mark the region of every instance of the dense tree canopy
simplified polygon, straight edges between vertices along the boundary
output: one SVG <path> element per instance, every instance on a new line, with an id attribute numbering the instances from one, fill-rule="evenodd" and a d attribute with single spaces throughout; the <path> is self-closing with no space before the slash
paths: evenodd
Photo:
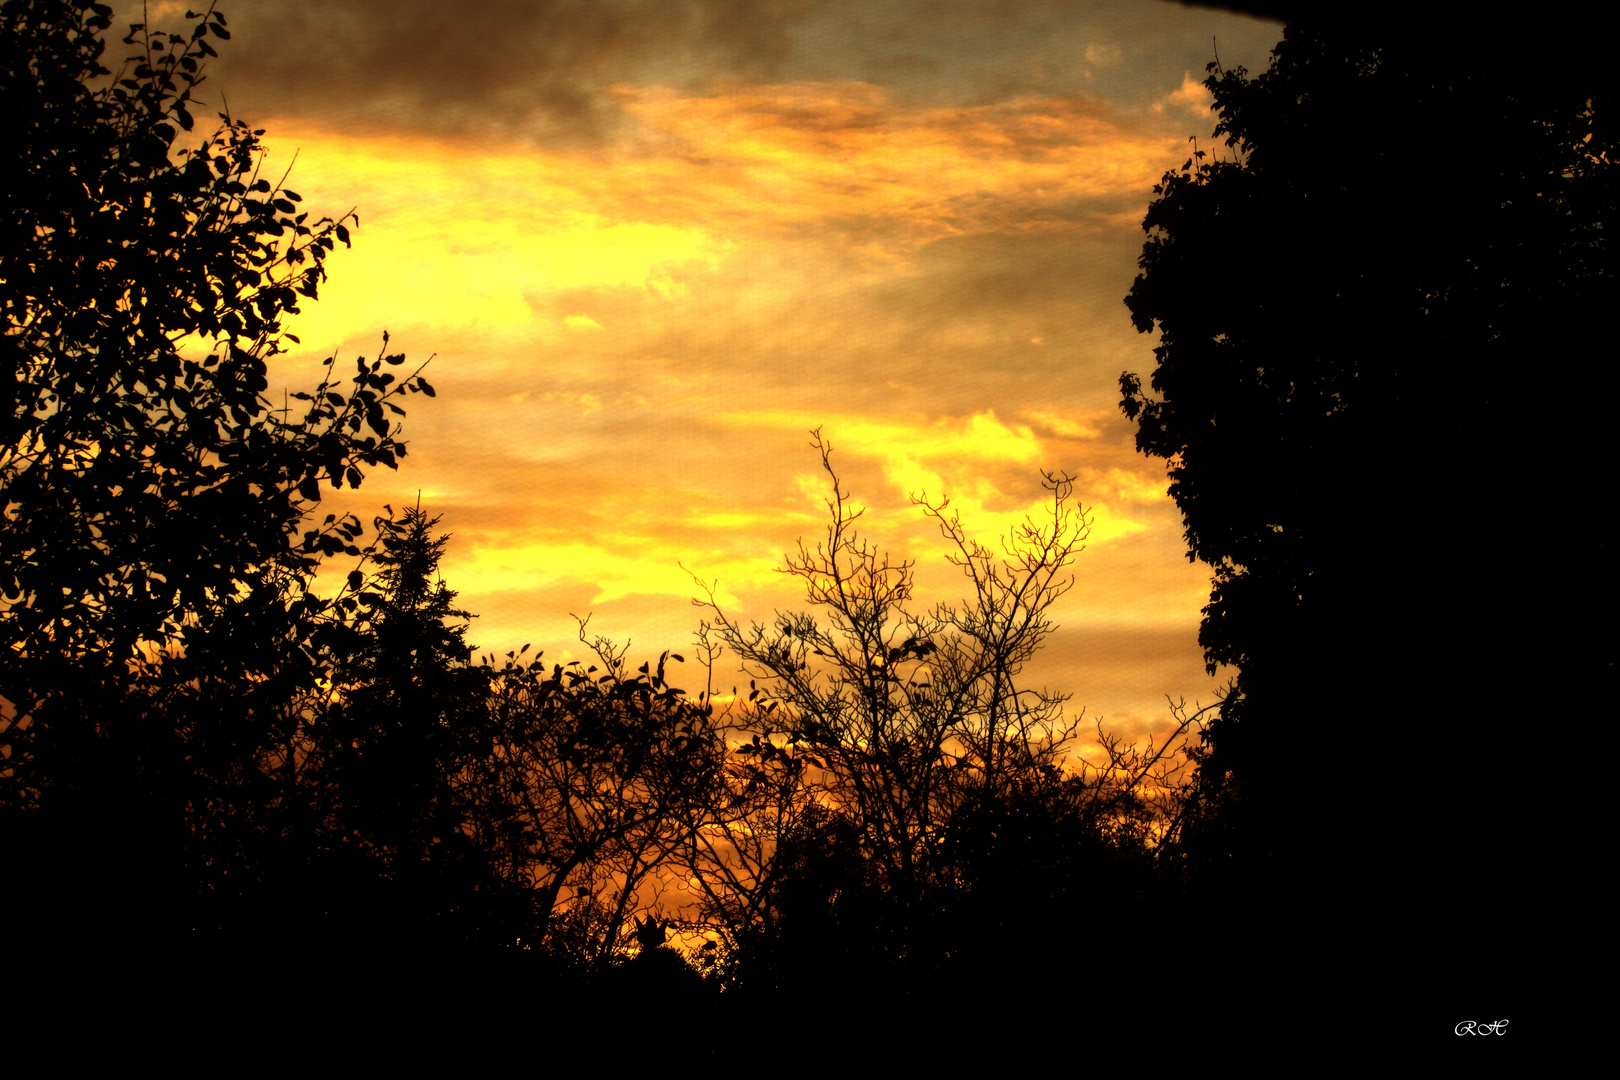
<path id="1" fill-rule="evenodd" d="M 319 628 L 346 614 L 309 593 L 310 573 L 324 555 L 359 551 L 360 523 L 352 517 L 306 520 L 324 486 L 358 486 L 366 466 L 394 466 L 405 450 L 394 416 L 404 393 L 429 390 L 420 377 L 398 378 L 398 354 L 359 360 L 349 382 L 332 374 L 291 402 L 270 399 L 267 361 L 293 339 L 282 321 L 317 294 L 327 253 L 348 238 L 348 221 L 311 220 L 297 193 L 260 176 L 262 133 L 225 115 L 217 133 L 189 144 L 203 62 L 229 34 L 222 14 L 193 15 L 187 35 L 163 34 L 137 24 L 123 42 L 134 54 L 115 72 L 102 65 L 110 8 L 65 0 L 8 0 L 0 12 L 0 436 L 0 737 L 5 759 L 0 807 L 47 861 L 79 861 L 83 874 L 125 875 L 135 896 L 142 882 L 210 879 L 204 819 L 263 806 L 272 778 L 257 768 L 275 743 L 273 717 L 323 674 Z M 154 885 L 140 904 L 183 920 L 188 907 Z M 88 879 L 38 872 L 36 885 L 83 894 Z M 101 841 L 111 854 L 88 854 Z"/>
<path id="2" fill-rule="evenodd" d="M 1215 570 L 1200 638 L 1210 662 L 1236 665 L 1239 683 L 1215 726 L 1204 771 L 1206 858 L 1225 868 L 1249 858 L 1291 878 L 1296 916 L 1309 921 L 1328 876 L 1350 882 L 1383 915 L 1371 925 L 1443 941 L 1440 911 L 1467 910 L 1470 926 L 1508 918 L 1503 876 L 1529 853 L 1529 824 L 1537 786 L 1502 779 L 1542 725 L 1572 719 L 1612 665 L 1612 639 L 1568 618 L 1569 577 L 1605 601 L 1614 595 L 1599 494 L 1589 479 L 1602 427 L 1558 402 L 1565 386 L 1601 402 L 1614 387 L 1601 320 L 1617 303 L 1612 233 L 1618 194 L 1610 87 L 1590 71 L 1533 57 L 1524 64 L 1481 49 L 1476 34 L 1433 36 L 1420 24 L 1350 20 L 1294 22 L 1262 75 L 1210 66 L 1223 149 L 1198 151 L 1156 189 L 1139 276 L 1126 301 L 1138 329 L 1159 334 L 1150 392 L 1135 373 L 1121 376 L 1124 412 L 1138 423 L 1138 449 L 1170 462 L 1171 491 L 1183 513 L 1190 554 Z M 1497 853 L 1485 866 L 1438 837 L 1497 836 Z"/>
<path id="3" fill-rule="evenodd" d="M 108 10 L 100 5 L 15 1 L 3 8 L 5 242 L 0 248 L 5 433 L 0 442 L 6 628 L 14 653 L 123 661 L 139 642 L 164 643 L 219 610 L 251 575 L 308 568 L 323 548 L 316 538 L 292 542 L 321 482 L 357 484 L 364 465 L 391 464 L 405 451 L 386 410 L 407 387 L 383 369 L 401 357 L 362 366 L 348 396 L 325 384 L 298 416 L 267 399 L 266 359 L 283 348 L 282 319 L 318 291 L 327 252 L 348 236 L 345 222 L 310 222 L 297 194 L 260 176 L 260 133 L 234 120 L 193 148 L 180 145 L 210 36 L 227 36 L 220 15 L 196 19 L 190 37 L 131 31 L 139 53 L 115 75 L 100 65 Z"/>

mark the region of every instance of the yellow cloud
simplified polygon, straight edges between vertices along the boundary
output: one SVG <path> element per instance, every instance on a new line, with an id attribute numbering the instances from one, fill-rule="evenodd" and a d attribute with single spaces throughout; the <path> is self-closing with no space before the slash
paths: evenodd
<path id="1" fill-rule="evenodd" d="M 701 231 L 643 224 L 611 224 L 599 219 L 551 232 L 528 230 L 510 214 L 502 230 L 455 226 L 425 216 L 391 221 L 342 262 L 341 270 L 323 290 L 323 303 L 297 319 L 293 328 L 315 346 L 406 321 L 439 329 L 535 332 L 534 295 L 572 288 L 630 286 L 666 293 L 655 273 L 660 264 L 710 257 Z M 568 328 L 597 326 L 587 315 L 565 317 Z"/>
<path id="2" fill-rule="evenodd" d="M 819 519 L 807 514 L 773 510 L 769 512 L 722 511 L 709 511 L 690 513 L 680 519 L 680 525 L 699 530 L 738 533 L 746 531 L 757 531 L 786 524 L 801 526 L 819 524 Z"/>
<path id="3" fill-rule="evenodd" d="M 713 267 L 738 246 L 784 230 L 840 242 L 876 259 L 894 259 L 930 240 L 971 232 L 1077 228 L 1072 203 L 1150 188 L 1179 142 L 1155 132 L 1129 130 L 1094 104 L 1077 98 L 1026 98 L 985 106 L 930 108 L 897 105 L 876 85 L 849 82 L 738 87 L 692 97 L 657 88 L 618 87 L 619 105 L 643 126 L 638 149 L 595 154 L 406 137 L 356 136 L 274 119 L 273 171 L 299 151 L 290 184 L 323 212 L 358 204 L 364 220 L 353 249 L 334 252 L 322 297 L 291 325 L 313 351 L 410 324 L 433 328 L 441 348 L 492 335 L 542 339 L 595 324 L 583 311 L 547 313 L 550 327 L 536 325 L 537 310 L 568 290 L 632 289 L 671 303 L 691 295 L 693 270 Z M 1091 227 L 1113 228 L 1113 219 L 1098 218 Z"/>
<path id="4" fill-rule="evenodd" d="M 1041 444 L 1028 425 L 1001 423 L 992 409 L 963 418 L 945 417 L 930 421 L 844 414 L 830 417 L 789 410 L 765 410 L 726 413 L 718 419 L 729 426 L 808 430 L 818 426 L 835 447 L 866 456 L 900 456 L 919 459 L 946 459 L 1029 464 L 1039 460 Z"/>
<path id="5" fill-rule="evenodd" d="M 1161 505 L 1168 499 L 1167 488 L 1168 482 L 1162 473 L 1148 473 L 1124 469 L 1116 466 L 1105 469 L 1081 467 L 1076 480 L 1091 497 L 1123 503 L 1150 505 Z"/>
<path id="6" fill-rule="evenodd" d="M 696 97 L 657 88 L 617 87 L 622 106 L 650 129 L 679 145 L 685 158 L 703 161 L 703 186 L 689 195 L 696 199 L 718 184 L 730 189 L 735 199 L 714 205 L 779 225 L 813 221 L 886 219 L 907 229 L 885 242 L 913 243 L 964 232 L 1004 229 L 1012 223 L 1008 203 L 1044 205 L 1150 188 L 1178 140 L 1125 129 L 1088 101 L 1072 98 L 1025 98 L 984 106 L 929 108 L 894 105 L 883 88 L 869 83 L 845 82 L 735 87 Z"/>
<path id="7" fill-rule="evenodd" d="M 991 409 L 964 418 L 944 417 L 930 421 L 848 415 L 825 418 L 819 423 L 807 414 L 784 410 L 725 413 L 720 422 L 739 427 L 758 426 L 804 430 L 817 425 L 836 451 L 881 461 L 884 477 L 896 492 L 909 496 L 926 496 L 931 503 L 947 497 L 975 540 L 994 548 L 1009 529 L 1029 515 L 1038 518 L 1050 511 L 1046 496 L 1031 502 L 1007 495 L 991 473 L 1004 473 L 1010 466 L 1031 472 L 1047 466 L 1051 457 L 1039 436 L 1027 425 L 1003 423 Z M 1123 507 L 1135 502 L 1162 503 L 1165 497 L 1162 482 L 1156 490 L 1137 474 L 1118 469 L 1082 468 L 1077 475 L 1077 492 L 1091 520 L 1090 543 L 1102 543 L 1146 530 L 1148 526 L 1128 515 Z M 826 493 L 825 477 L 800 473 L 793 482 L 811 503 L 819 505 Z"/>
<path id="8" fill-rule="evenodd" d="M 1030 410 L 1020 414 L 1039 426 L 1043 427 L 1055 435 L 1066 438 L 1097 439 L 1102 435 L 1100 429 L 1075 417 L 1050 411 L 1040 411 Z"/>
<path id="9" fill-rule="evenodd" d="M 274 123 L 279 147 L 299 149 L 297 167 L 288 182 L 313 207 L 343 206 L 328 195 L 337 192 L 365 208 L 352 250 L 335 251 L 321 299 L 293 321 L 293 329 L 314 349 L 405 322 L 434 327 L 443 341 L 444 330 L 535 333 L 535 299 L 572 289 L 631 288 L 666 297 L 679 293 L 683 264 L 715 264 L 725 246 L 699 225 L 662 223 L 624 217 L 570 181 L 587 163 L 523 148 L 481 148 L 419 138 L 352 137 L 286 123 Z M 575 313 L 563 319 L 568 328 L 596 325 L 588 316 Z"/>
<path id="10" fill-rule="evenodd" d="M 598 412 L 603 407 L 600 399 L 596 394 L 567 391 L 546 391 L 538 395 L 539 400 L 549 403 L 557 403 L 575 406 L 587 414 Z M 530 394 L 526 393 L 517 397 L 528 398 Z"/>
<path id="11" fill-rule="evenodd" d="M 1155 105 L 1155 111 L 1162 112 L 1165 104 L 1203 116 L 1207 114 L 1213 103 L 1213 97 L 1202 81 L 1196 80 L 1189 73 L 1184 75 L 1182 82 L 1178 89 L 1167 95 L 1163 102 Z"/>
<path id="12" fill-rule="evenodd" d="M 603 604 L 630 596 L 662 596 L 687 602 L 698 593 L 692 574 L 681 566 L 678 551 L 649 537 L 637 549 L 619 550 L 604 544 L 581 543 L 513 543 L 485 542 L 455 562 L 456 587 L 468 592 L 494 593 L 537 589 L 563 582 L 585 583 L 596 589 L 591 604 Z M 702 573 L 706 579 L 720 578 L 721 584 L 770 579 L 775 564 L 768 559 L 731 559 L 703 564 Z M 722 603 L 735 604 L 737 597 L 723 588 L 716 596 Z"/>

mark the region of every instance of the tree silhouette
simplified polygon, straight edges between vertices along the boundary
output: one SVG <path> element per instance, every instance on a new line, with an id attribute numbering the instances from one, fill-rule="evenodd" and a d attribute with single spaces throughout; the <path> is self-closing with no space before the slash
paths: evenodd
<path id="1" fill-rule="evenodd" d="M 539 659 L 525 662 L 527 647 L 509 654 L 499 669 L 489 657 L 491 733 L 467 783 L 478 799 L 468 823 L 473 837 L 505 881 L 530 891 L 538 923 L 535 935 L 562 963 L 580 970 L 604 969 L 617 961 L 631 919 L 654 907 L 672 857 L 715 797 L 721 746 L 712 727 L 713 710 L 665 681 L 669 652 L 632 672 L 622 649 L 596 637 L 597 664 L 544 665 Z"/>
<path id="2" fill-rule="evenodd" d="M 466 612 L 454 607 L 455 595 L 437 575 L 447 536 L 432 533 L 438 522 L 417 507 L 377 522 L 379 539 L 369 579 L 356 570 L 339 607 L 353 607 L 347 619 L 330 621 L 316 637 L 332 664 L 300 709 L 296 746 L 265 764 L 271 775 L 284 775 L 310 834 L 292 849 L 303 862 L 290 876 L 316 937 L 381 951 L 409 940 L 415 949 L 448 952 L 500 948 L 537 933 L 527 893 L 504 881 L 468 831 L 484 796 L 474 782 L 493 742 L 489 670 L 469 664 Z"/>
<path id="3" fill-rule="evenodd" d="M 1422 951 L 1508 920 L 1507 879 L 1528 859 L 1536 784 L 1504 783 L 1503 770 L 1531 717 L 1574 714 L 1612 668 L 1613 644 L 1570 621 L 1551 567 L 1576 566 L 1599 598 L 1614 595 L 1605 537 L 1588 483 L 1567 467 L 1598 452 L 1598 428 L 1578 421 L 1543 433 L 1533 427 L 1539 368 L 1604 399 L 1613 379 L 1592 314 L 1615 306 L 1612 228 L 1617 194 L 1609 88 L 1590 73 L 1537 58 L 1505 65 L 1472 34 L 1442 38 L 1369 19 L 1292 22 L 1262 76 L 1209 66 L 1224 153 L 1196 152 L 1155 189 L 1139 276 L 1126 301 L 1138 330 L 1159 333 L 1150 394 L 1136 374 L 1121 375 L 1124 412 L 1138 423 L 1137 448 L 1167 460 L 1192 557 L 1211 565 L 1215 580 L 1199 638 L 1210 662 L 1236 665 L 1239 682 L 1212 728 L 1185 850 L 1211 882 L 1207 896 L 1227 895 L 1287 951 L 1357 963 L 1358 942 Z M 1352 931 L 1330 931 L 1323 898 L 1349 890 L 1361 912 Z M 1447 837 L 1493 835 L 1494 855 L 1482 860 Z M 1558 530 L 1540 528 L 1528 506 L 1557 507 Z"/>
<path id="4" fill-rule="evenodd" d="M 915 610 L 911 562 L 895 563 L 855 532 L 859 518 L 831 465 L 831 447 L 816 431 L 813 440 L 832 485 L 826 538 L 789 556 L 785 571 L 803 580 L 814 613 L 779 613 L 771 626 L 737 624 L 709 596 L 703 637 L 711 665 L 725 649 L 751 678 L 747 702 L 728 718 L 727 794 L 689 834 L 688 871 L 722 940 L 720 963 L 733 984 L 764 997 L 781 992 L 800 1002 L 831 999 L 850 979 L 931 1000 L 961 987 L 1017 978 L 1020 962 L 1039 963 L 1040 953 L 1020 945 L 1032 910 L 1090 919 L 1087 907 L 1131 877 L 1129 908 L 1138 909 L 1140 887 L 1154 875 L 1151 850 L 1169 807 L 1149 795 L 1151 787 L 1174 786 L 1182 741 L 1196 716 L 1156 749 L 1100 739 L 1108 760 L 1095 769 L 1067 757 L 1079 720 L 1062 712 L 1065 698 L 1021 685 L 1020 672 L 1053 629 L 1049 611 L 1073 581 L 1065 572 L 1084 542 L 1088 521 L 1072 505 L 1068 478 L 1048 475 L 1049 513 L 1016 527 L 999 556 L 974 540 L 947 504 L 915 500 L 936 523 L 973 591 L 967 603 Z"/>
<path id="5" fill-rule="evenodd" d="M 366 466 L 394 466 L 406 450 L 393 419 L 403 394 L 432 391 L 418 375 L 398 379 L 399 354 L 359 360 L 349 382 L 328 374 L 296 411 L 268 398 L 266 361 L 293 341 L 281 321 L 318 292 L 326 257 L 354 219 L 311 221 L 296 193 L 259 176 L 263 133 L 225 115 L 216 135 L 185 146 L 210 41 L 230 37 L 221 13 L 193 14 L 188 35 L 162 34 L 137 23 L 123 42 L 137 50 L 117 73 L 101 66 L 111 9 L 74 0 L 11 0 L 0 9 L 0 181 L 5 209 L 0 238 L 0 396 L 0 753 L 0 813 L 40 861 L 28 876 L 103 910 L 128 907 L 92 897 L 99 874 L 124 882 L 143 918 L 187 924 L 190 909 L 153 883 L 206 880 L 213 864 L 194 843 L 268 796 L 255 763 L 274 741 L 268 718 L 320 672 L 308 635 L 331 612 L 306 587 L 320 558 L 343 551 L 358 556 L 359 522 L 349 516 L 306 529 L 322 484 L 358 486 Z M 81 869 L 63 879 L 54 870 L 78 860 Z"/>

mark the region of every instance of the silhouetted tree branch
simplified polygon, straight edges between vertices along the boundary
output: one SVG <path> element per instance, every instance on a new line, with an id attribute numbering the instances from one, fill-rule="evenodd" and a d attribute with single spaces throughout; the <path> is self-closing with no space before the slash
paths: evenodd
<path id="1" fill-rule="evenodd" d="M 472 823 L 478 843 L 498 861 L 503 877 L 534 889 L 542 930 L 562 922 L 588 963 L 604 964 L 614 956 L 629 916 L 642 912 L 642 889 L 685 841 L 691 823 L 713 795 L 719 750 L 709 727 L 710 711 L 664 681 L 670 654 L 631 672 L 622 649 L 599 637 L 593 643 L 600 665 L 554 665 L 549 673 L 538 659 L 525 664 L 519 651 L 497 670 L 489 657 L 495 734 L 476 783 L 485 796 Z"/>
<path id="2" fill-rule="evenodd" d="M 783 571 L 802 580 L 814 613 L 779 613 L 772 625 L 734 623 L 708 586 L 699 645 L 709 666 L 729 652 L 750 679 L 746 700 L 736 700 L 717 725 L 731 748 L 723 774 L 727 792 L 691 830 L 686 855 L 690 877 L 721 940 L 719 966 L 747 984 L 806 986 L 803 965 L 895 965 L 918 979 L 951 956 L 993 948 L 969 928 L 972 892 L 1002 895 L 981 876 L 1007 814 L 1053 839 L 1046 888 L 1083 890 L 1120 874 L 1099 869 L 1094 881 L 1075 859 L 1080 849 L 1137 853 L 1139 873 L 1150 874 L 1150 850 L 1169 825 L 1193 714 L 1159 747 L 1135 747 L 1104 733 L 1100 743 L 1106 762 L 1066 761 L 1079 721 L 1063 715 L 1064 697 L 1019 686 L 1020 672 L 1054 628 L 1048 612 L 1073 583 L 1066 570 L 1083 544 L 1090 521 L 1071 505 L 1068 477 L 1048 474 L 1049 511 L 1014 528 L 1000 555 L 974 541 L 947 503 L 913 499 L 938 525 L 973 592 L 968 603 L 913 611 L 913 563 L 892 561 L 855 531 L 859 516 L 831 465 L 831 447 L 817 431 L 813 440 L 831 484 L 825 539 L 788 556 Z"/>

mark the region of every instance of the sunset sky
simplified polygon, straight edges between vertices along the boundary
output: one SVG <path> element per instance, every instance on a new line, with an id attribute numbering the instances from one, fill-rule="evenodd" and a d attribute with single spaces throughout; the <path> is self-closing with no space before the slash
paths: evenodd
<path id="1" fill-rule="evenodd" d="M 353 250 L 335 254 L 321 298 L 292 326 L 306 348 L 276 370 L 290 389 L 313 383 L 321 356 L 376 351 L 384 328 L 413 361 L 429 357 L 437 399 L 416 398 L 405 426 L 411 452 L 399 473 L 373 472 L 350 507 L 363 517 L 418 498 L 453 536 L 442 572 L 477 618 L 469 638 L 487 652 L 530 642 L 558 661 L 582 655 L 570 613 L 592 614 L 591 630 L 631 641 L 636 658 L 687 647 L 700 616 L 692 573 L 717 582 L 728 614 L 752 620 L 804 605 L 801 592 L 773 569 L 799 537 L 821 534 L 826 486 L 806 432 L 821 426 L 873 541 L 917 563 L 925 602 L 961 596 L 960 576 L 907 494 L 948 495 L 977 536 L 990 540 L 1040 504 L 1042 468 L 1070 472 L 1096 524 L 1033 680 L 1072 694 L 1074 707 L 1136 732 L 1167 720 L 1164 696 L 1214 699 L 1195 636 L 1209 574 L 1189 562 L 1161 463 L 1138 456 L 1117 402 L 1120 370 L 1150 371 L 1152 340 L 1133 332 L 1125 308 L 1153 183 L 1211 133 L 1204 64 L 1263 68 L 1281 25 L 1160 0 L 834 0 L 723 2 L 504 0 L 473 6 L 411 0 L 241 0 L 223 5 L 232 33 L 199 96 L 265 128 L 276 176 L 298 152 L 288 184 L 320 213 L 360 212 Z M 184 4 L 150 4 L 153 24 L 178 28 Z"/>

